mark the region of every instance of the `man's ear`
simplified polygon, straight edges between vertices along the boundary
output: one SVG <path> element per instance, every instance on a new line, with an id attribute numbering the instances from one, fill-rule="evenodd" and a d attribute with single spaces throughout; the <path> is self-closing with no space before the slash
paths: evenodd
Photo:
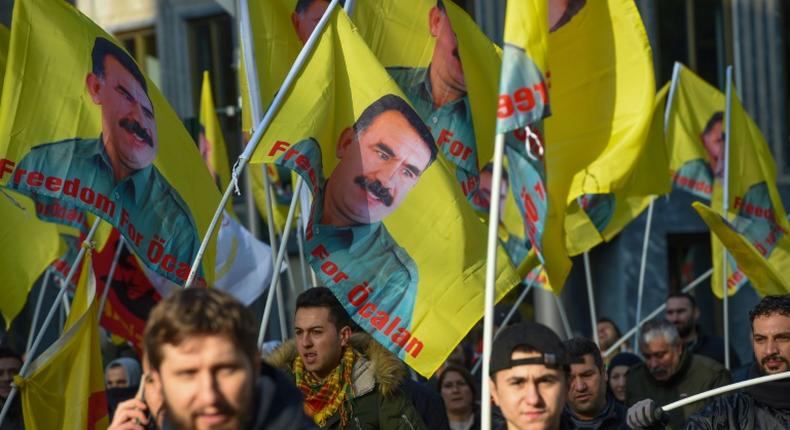
<path id="1" fill-rule="evenodd" d="M 336 148 L 336 156 L 338 159 L 342 159 L 344 155 L 346 150 L 356 137 L 354 131 L 352 127 L 346 127 L 341 133 L 338 140 L 338 144 Z"/>
<path id="2" fill-rule="evenodd" d="M 699 308 L 695 306 L 693 310 L 693 316 L 695 323 L 700 317 L 700 310 Z"/>
<path id="3" fill-rule="evenodd" d="M 489 376 L 488 381 L 490 388 L 490 392 L 493 402 L 498 406 L 500 406 L 498 399 L 497 391 L 496 388 L 496 384 L 493 379 L 492 380 Z"/>
<path id="4" fill-rule="evenodd" d="M 351 328 L 349 326 L 345 326 L 340 329 L 339 334 L 340 339 L 341 347 L 345 347 L 348 343 L 350 339 L 352 332 Z"/>
<path id="5" fill-rule="evenodd" d="M 99 93 L 103 84 L 102 80 L 98 76 L 91 72 L 86 77 L 86 87 L 94 103 L 100 104 Z"/>
<path id="6" fill-rule="evenodd" d="M 444 14 L 437 6 L 433 6 L 430 11 L 428 16 L 429 20 L 429 29 L 431 34 L 434 38 L 438 37 L 442 20 Z"/>

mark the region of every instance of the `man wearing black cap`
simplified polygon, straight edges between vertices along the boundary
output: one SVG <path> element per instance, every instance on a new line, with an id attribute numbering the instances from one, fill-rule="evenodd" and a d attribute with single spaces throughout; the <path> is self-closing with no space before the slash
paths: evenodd
<path id="1" fill-rule="evenodd" d="M 550 328 L 537 323 L 525 322 L 508 327 L 503 330 L 493 344 L 490 366 L 490 379 L 491 393 L 495 404 L 499 406 L 507 422 L 507 430 L 541 429 L 552 430 L 572 428 L 572 424 L 562 420 L 562 413 L 567 394 L 570 366 L 570 360 L 560 339 Z"/>

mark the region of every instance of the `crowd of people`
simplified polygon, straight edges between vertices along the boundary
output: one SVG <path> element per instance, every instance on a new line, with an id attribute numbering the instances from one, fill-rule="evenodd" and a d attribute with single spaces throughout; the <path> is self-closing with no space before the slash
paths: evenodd
<path id="1" fill-rule="evenodd" d="M 112 430 L 173 429 L 407 429 L 472 430 L 481 428 L 480 388 L 483 383 L 490 384 L 493 429 L 759 429 L 790 428 L 790 379 L 771 381 L 665 411 L 661 407 L 678 400 L 731 382 L 790 371 L 790 295 L 766 297 L 751 310 L 753 362 L 731 372 L 724 367 L 724 344 L 719 338 L 701 332 L 698 326 L 699 310 L 690 294 L 673 294 L 668 298 L 665 317 L 650 321 L 641 328 L 638 354 L 622 350 L 608 360 L 604 355 L 620 334 L 614 322 L 602 318 L 598 326 L 601 344 L 580 336 L 564 341 L 550 328 L 528 320 L 505 327 L 494 340 L 489 373 L 485 378 L 473 373 L 475 342 L 462 342 L 429 381 L 412 373 L 400 359 L 359 330 L 330 290 L 319 286 L 302 293 L 296 301 L 294 338 L 263 354 L 258 350 L 255 318 L 247 308 L 220 290 L 197 288 L 177 291 L 155 307 L 147 323 L 144 338 L 145 355 L 140 362 L 127 356 L 110 361 L 104 370 Z M 8 397 L 14 375 L 20 371 L 23 357 L 7 347 L 0 347 L 0 405 Z M 14 404 L 1 429 L 24 429 L 20 404 Z"/>

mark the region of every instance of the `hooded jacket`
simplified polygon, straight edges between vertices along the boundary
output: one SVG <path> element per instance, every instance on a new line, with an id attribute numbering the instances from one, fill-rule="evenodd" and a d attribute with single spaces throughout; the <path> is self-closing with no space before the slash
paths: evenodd
<path id="1" fill-rule="evenodd" d="M 341 427 L 339 414 L 336 414 L 328 419 L 326 427 L 331 429 L 358 430 L 379 429 L 384 430 L 421 430 L 425 428 L 414 407 L 401 390 L 401 382 L 406 373 L 405 365 L 395 356 L 365 334 L 358 333 L 351 336 L 350 343 L 353 349 L 362 356 L 355 361 L 352 371 L 352 397 L 346 400 L 350 416 L 346 427 Z M 295 342 L 292 340 L 285 343 L 264 360 L 294 379 L 292 364 L 298 353 Z"/>
<path id="2" fill-rule="evenodd" d="M 727 430 L 752 429 L 756 430 L 779 429 L 790 429 L 790 384 L 790 380 L 784 379 L 749 387 L 730 395 L 718 398 L 697 414 L 689 418 L 685 430 L 699 430 L 716 429 Z M 762 376 L 754 364 L 749 370 L 747 379 Z"/>
<path id="3" fill-rule="evenodd" d="M 250 422 L 243 430 L 317 430 L 318 428 L 310 418 L 306 416 L 303 410 L 303 399 L 298 389 L 282 374 L 270 366 L 263 363 L 260 376 L 255 387 L 256 391 L 254 407 L 252 408 L 255 412 Z M 163 430 L 177 430 L 165 412 Z"/>

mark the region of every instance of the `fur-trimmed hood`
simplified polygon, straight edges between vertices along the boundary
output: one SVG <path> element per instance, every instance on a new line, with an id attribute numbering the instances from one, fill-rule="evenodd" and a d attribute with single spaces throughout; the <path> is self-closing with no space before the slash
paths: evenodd
<path id="1" fill-rule="evenodd" d="M 352 374 L 354 392 L 356 397 L 363 395 L 377 387 L 380 394 L 386 397 L 398 390 L 407 372 L 405 364 L 392 353 L 375 341 L 368 335 L 364 333 L 354 333 L 350 339 L 350 344 L 355 351 L 361 355 L 361 359 L 356 360 Z M 293 376 L 292 364 L 298 353 L 294 340 L 289 340 L 269 355 L 264 357 L 264 361 L 274 367 Z"/>

